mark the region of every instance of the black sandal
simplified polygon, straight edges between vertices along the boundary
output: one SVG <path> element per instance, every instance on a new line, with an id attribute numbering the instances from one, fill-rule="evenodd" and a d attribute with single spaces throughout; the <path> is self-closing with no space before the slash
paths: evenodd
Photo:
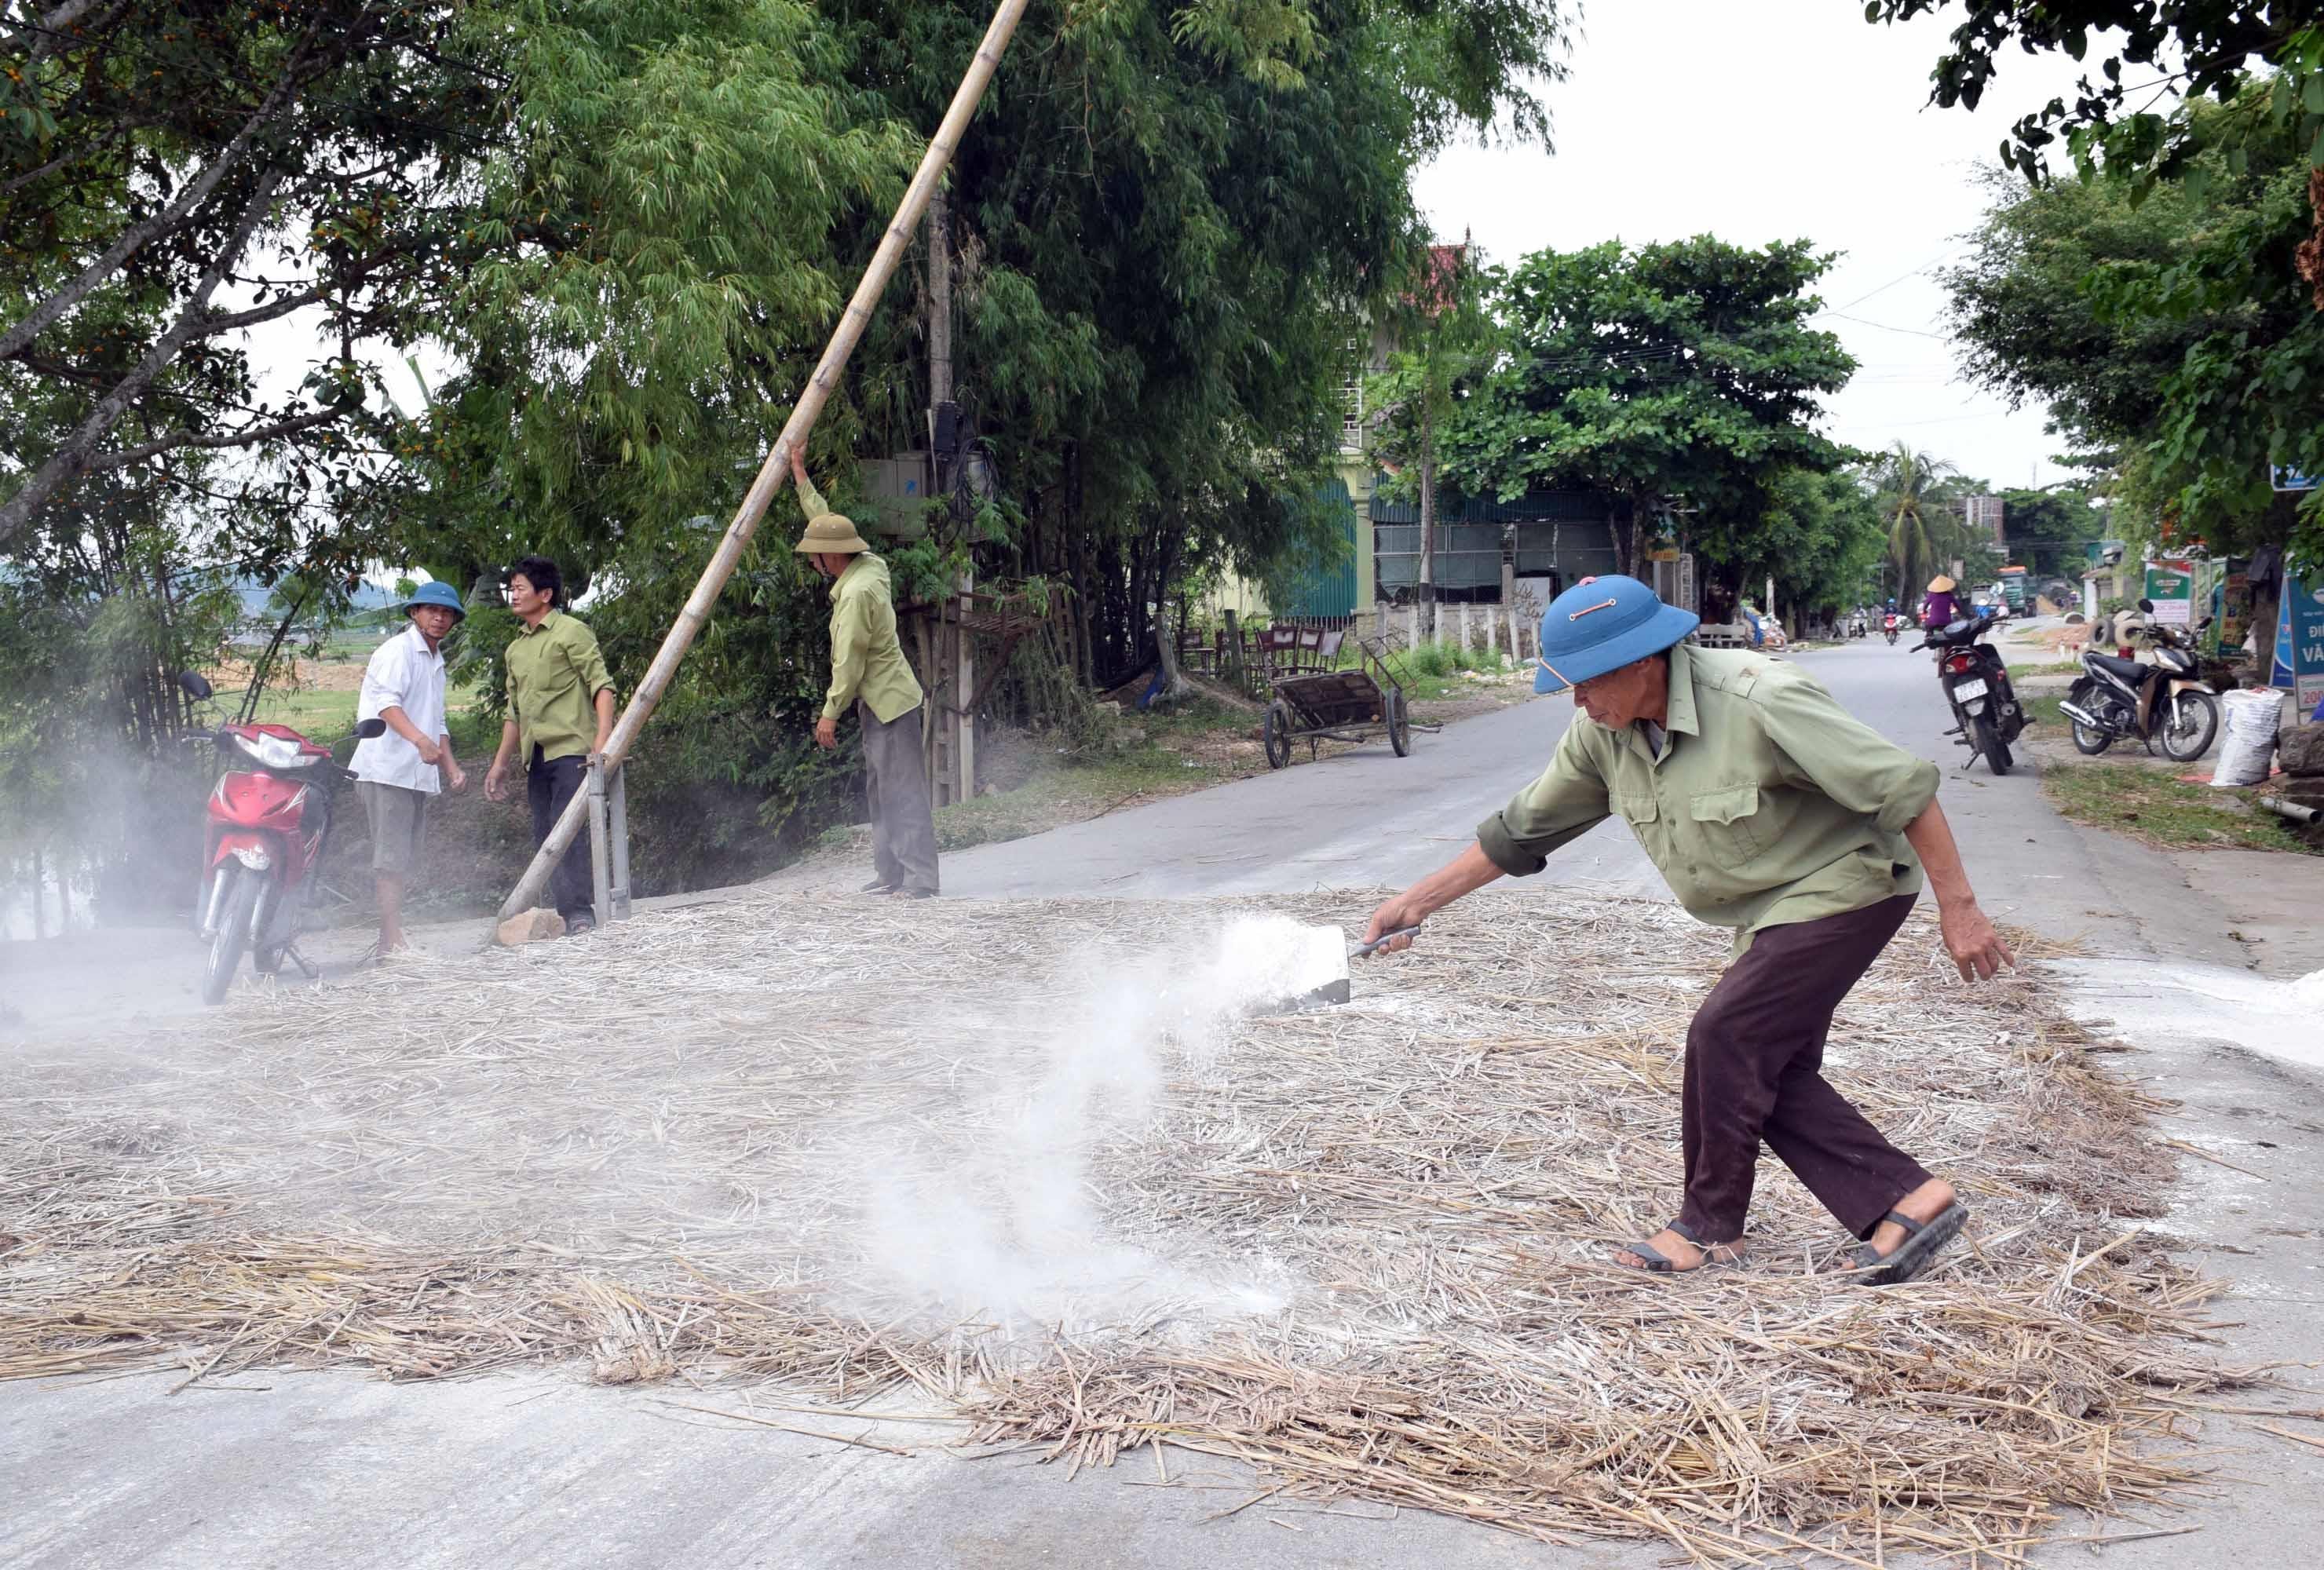
<path id="1" fill-rule="evenodd" d="M 1925 1224 L 1892 1210 L 1882 1219 L 1900 1225 L 1906 1235 L 1892 1252 L 1883 1256 L 1868 1241 L 1856 1246 L 1849 1253 L 1856 1270 L 1864 1272 L 1863 1283 L 1869 1285 L 1900 1284 L 1914 1279 L 1932 1262 L 1935 1255 L 1960 1233 L 1969 1217 L 1967 1208 L 1956 1200 Z"/>
<path id="2" fill-rule="evenodd" d="M 1625 1251 L 1639 1257 L 1645 1262 L 1639 1266 L 1623 1266 L 1650 1273 L 1691 1273 L 1706 1268 L 1732 1268 L 1740 1263 L 1739 1256 L 1733 1254 L 1733 1243 L 1708 1244 L 1682 1220 L 1674 1219 L 1665 1228 L 1675 1233 L 1701 1251 L 1702 1260 L 1698 1266 L 1681 1268 L 1646 1242 L 1622 1245 Z M 1717 1253 L 1721 1248 L 1729 1250 L 1729 1257 L 1721 1259 Z"/>

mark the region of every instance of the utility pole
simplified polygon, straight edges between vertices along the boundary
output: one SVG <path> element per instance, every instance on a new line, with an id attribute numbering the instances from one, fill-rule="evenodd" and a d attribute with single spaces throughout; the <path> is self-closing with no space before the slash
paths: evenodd
<path id="1" fill-rule="evenodd" d="M 953 402 L 953 207 L 941 185 L 927 201 L 927 452 L 930 473 L 941 468 L 945 455 L 936 446 L 936 431 L 951 428 L 953 472 L 936 475 L 946 491 L 960 486 L 960 419 Z M 939 658 L 951 665 L 951 694 L 939 700 L 939 733 L 944 771 L 936 797 L 941 802 L 965 802 L 976 793 L 976 716 L 968 710 L 976 694 L 976 634 L 968 631 L 967 618 L 976 583 L 976 569 L 970 565 L 954 585 L 960 592 L 960 610 Z"/>
<path id="2" fill-rule="evenodd" d="M 1422 444 L 1420 471 L 1420 503 L 1421 534 L 1418 574 L 1418 595 L 1430 641 L 1435 641 L 1437 620 L 1434 583 L 1435 503 L 1433 408 L 1435 364 L 1433 352 L 1423 368 L 1422 411 Z"/>
<path id="3" fill-rule="evenodd" d="M 1424 400 L 1423 418 L 1423 442 L 1420 482 L 1421 546 L 1418 573 L 1419 597 L 1429 629 L 1428 636 L 1434 640 L 1436 620 L 1434 566 L 1435 519 L 1433 435 L 1433 413 Z"/>
<path id="4" fill-rule="evenodd" d="M 960 484 L 957 410 L 947 409 L 953 399 L 951 260 L 948 235 L 949 198 L 940 184 L 932 195 L 927 216 L 929 382 L 929 420 L 932 494 L 947 495 Z M 974 583 L 973 567 L 961 574 L 956 583 L 958 617 L 939 632 L 937 661 L 950 675 L 949 691 L 941 673 L 932 673 L 930 693 L 937 706 L 937 757 L 936 800 L 939 804 L 972 798 L 975 789 L 973 716 L 967 712 L 974 693 L 973 636 L 965 623 Z M 945 469 L 947 445 L 953 448 L 955 461 L 949 473 Z"/>

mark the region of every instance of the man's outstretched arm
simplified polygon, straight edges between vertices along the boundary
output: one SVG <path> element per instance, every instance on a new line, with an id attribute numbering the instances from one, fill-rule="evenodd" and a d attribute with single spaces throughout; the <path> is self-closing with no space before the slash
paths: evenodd
<path id="1" fill-rule="evenodd" d="M 2015 957 L 1978 905 L 1966 875 L 1959 849 L 1941 804 L 1933 800 L 1903 831 L 1922 863 L 1938 907 L 1941 938 L 1963 979 L 1991 979 L 2004 966 L 2015 966 Z"/>
<path id="2" fill-rule="evenodd" d="M 1506 875 L 1485 853 L 1481 845 L 1473 843 L 1452 861 L 1381 904 L 1371 916 L 1363 938 L 1367 943 L 1377 940 L 1384 933 L 1418 925 L 1437 910 Z M 1397 951 L 1410 946 L 1413 939 L 1401 936 L 1388 942 L 1381 951 Z"/>

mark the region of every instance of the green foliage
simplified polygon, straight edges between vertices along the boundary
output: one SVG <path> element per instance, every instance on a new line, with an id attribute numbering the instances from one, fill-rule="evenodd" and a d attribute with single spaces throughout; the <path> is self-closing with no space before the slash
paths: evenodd
<path id="1" fill-rule="evenodd" d="M 0 471 L 0 542 L 18 533 L 83 477 L 131 469 L 184 505 L 223 487 L 247 557 L 304 558 L 318 503 L 341 519 L 359 511 L 373 478 L 366 454 L 379 431 L 365 402 L 375 379 L 362 348 L 409 342 L 441 314 L 449 283 L 480 258 L 473 204 L 483 159 L 506 129 L 491 0 L 324 0 L 261 8 L 208 0 L 126 0 L 108 5 L 10 10 L 0 29 L 0 427 L 35 433 Z M 319 352 L 286 396 L 263 398 L 241 333 L 300 313 Z M 219 447 L 248 449 L 254 460 L 211 472 L 181 460 Z"/>
<path id="2" fill-rule="evenodd" d="M 106 37 L 60 53 L 0 24 L 46 119 L 1 126 L 0 223 L 0 332 L 217 157 L 296 57 L 307 59 L 256 153 L 235 152 L 218 189 L 37 337 L 42 361 L 0 361 L 0 418 L 31 434 L 0 466 L 0 490 L 30 519 L 23 473 L 86 441 L 99 404 L 202 294 L 208 271 L 278 276 L 263 308 L 318 315 L 324 350 L 292 404 L 248 414 L 253 376 L 224 328 L 184 344 L 90 448 L 204 544 L 199 558 L 317 588 L 326 619 L 372 561 L 409 564 L 463 587 L 526 551 L 558 559 L 624 690 L 642 673 L 807 375 L 990 16 L 986 0 L 483 0 L 396 5 L 346 0 L 249 15 L 201 0 L 134 0 L 104 8 Z M 1188 6 L 1041 0 L 955 157 L 948 182 L 958 395 L 999 489 L 887 553 L 902 594 L 934 594 L 960 570 L 1051 583 L 1077 624 L 1069 658 L 1085 677 L 1135 668 L 1155 602 L 1194 567 L 1280 572 L 1341 546 L 1318 488 L 1334 466 L 1343 344 L 1360 313 L 1382 306 L 1422 242 L 1410 172 L 1460 133 L 1546 137 L 1542 87 L 1560 77 L 1565 12 L 1554 0 L 1229 0 Z M 827 669 L 824 589 L 787 549 L 798 511 L 780 501 L 661 703 L 633 788 L 643 849 L 696 877 L 829 810 L 852 766 L 806 748 Z M 911 268 L 881 306 L 816 429 L 810 463 L 835 504 L 860 511 L 854 461 L 926 444 L 925 302 Z M 458 366 L 415 414 L 388 411 L 366 366 L 425 338 Z M 496 705 L 505 620 L 472 606 L 462 669 Z M 255 454 L 205 478 L 176 454 L 215 436 Z M 254 239 L 234 225 L 263 196 L 261 167 L 284 171 Z M 146 65 L 183 46 L 190 76 L 147 78 Z"/>
<path id="3" fill-rule="evenodd" d="M 2036 188 L 2006 176 L 1991 179 L 1992 206 L 1975 233 L 1969 260 L 1940 276 L 1950 292 L 1950 332 L 1970 377 L 2019 406 L 2033 400 L 2048 406 L 2054 430 L 2094 462 L 2111 463 L 2117 449 L 2153 426 L 2162 413 L 2162 383 L 2212 326 L 2208 317 L 2106 312 L 2093 296 L 2093 274 L 2169 267 L 2204 217 L 2202 208 L 2174 186 L 2134 207 L 2123 185 L 2101 179 L 2062 179 Z"/>
<path id="4" fill-rule="evenodd" d="M 2012 560 L 2026 566 L 2036 587 L 2052 576 L 2077 577 L 2085 569 L 2087 545 L 2108 537 L 2110 513 L 2106 508 L 2095 505 L 2089 491 L 2078 485 L 2034 491 L 2015 489 L 2003 493 L 2006 535 Z"/>
<path id="5" fill-rule="evenodd" d="M 2237 553 L 2293 537 L 2294 505 L 2271 491 L 2268 466 L 2324 464 L 2324 328 L 2294 271 L 2294 252 L 2315 222 L 2306 199 L 2308 150 L 2287 132 L 2269 145 L 2249 136 L 2255 104 L 2273 89 L 2256 85 L 2234 104 L 2201 106 L 2189 115 L 2185 178 L 2164 181 L 2136 207 L 2126 185 L 2098 173 L 2033 189 L 2006 186 L 1978 235 L 1976 259 L 1950 277 L 1956 329 L 1969 344 L 1972 374 L 2011 397 L 2048 401 L 2055 427 L 2083 452 L 2111 461 L 2116 532 L 2171 546 L 2201 540 L 2219 553 Z"/>
<path id="6" fill-rule="evenodd" d="M 1576 252 L 1541 252 L 1508 273 L 1494 303 L 1505 335 L 1503 353 L 1471 396 L 1464 398 L 1445 444 L 1447 472 L 1471 489 L 1490 488 L 1508 500 L 1534 486 L 1600 489 L 1629 504 L 1630 526 L 1617 544 L 1625 571 L 1636 563 L 1643 524 L 1666 504 L 1684 500 L 1688 542 L 1717 562 L 1748 559 L 1770 482 L 1789 469 L 1832 470 L 1849 454 L 1814 431 L 1821 395 L 1843 387 L 1856 366 L 1833 335 L 1807 326 L 1819 303 L 1810 291 L 1831 262 L 1803 241 L 1750 249 L 1707 237 L 1628 249 L 1615 241 Z"/>
<path id="7" fill-rule="evenodd" d="M 1872 471 L 1877 491 L 1876 505 L 1886 524 L 1887 557 L 1895 573 L 1896 596 L 1901 603 L 1909 603 L 1962 543 L 1958 529 L 1953 528 L 1937 489 L 1958 472 L 1953 466 L 1899 441 L 1876 462 Z"/>
<path id="8" fill-rule="evenodd" d="M 70 529 L 59 530 L 52 512 L 0 573 L 0 666 L 10 673 L 0 687 L 0 855 L 44 849 L 54 861 L 97 868 L 100 895 L 120 910 L 136 910 L 177 889 L 152 877 L 153 866 L 192 862 L 204 781 L 195 760 L 176 745 L 189 707 L 171 679 L 177 671 L 205 665 L 234 623 L 237 601 L 222 578 L 191 570 L 177 554 L 171 530 L 132 494 L 100 484 L 78 492 L 79 502 L 106 501 L 95 511 L 76 511 Z"/>
<path id="9" fill-rule="evenodd" d="M 1455 643 L 1439 642 L 1421 645 L 1398 655 L 1390 669 L 1401 679 L 1416 676 L 1445 678 L 1465 671 L 1498 674 L 1508 668 L 1507 659 L 1498 650 L 1473 647 Z"/>
<path id="10" fill-rule="evenodd" d="M 2252 4 L 2250 0 L 1958 0 L 1960 17 L 1932 76 L 1932 102 L 1974 110 L 1998 71 L 1998 58 L 2013 46 L 2027 55 L 2052 50 L 2083 61 L 2096 47 L 2097 70 L 2080 78 L 2070 101 L 2063 94 L 2017 121 L 2000 148 L 2004 165 L 2039 179 L 2046 170 L 2049 151 L 2062 134 L 2083 173 L 2096 157 L 2136 170 L 2144 181 L 2173 177 L 2192 153 L 2183 114 L 2157 115 L 2150 108 L 2163 83 L 2176 87 L 2183 102 L 2232 98 L 2240 88 L 2246 61 L 2256 54 L 2312 70 L 2324 46 L 2303 5 Z M 2306 133 L 2308 116 L 2324 116 L 2324 93 L 2296 80 L 2269 112 Z M 1956 0 L 1868 0 L 1867 21 L 1892 24 L 1952 9 Z"/>
<path id="11" fill-rule="evenodd" d="M 1887 534 L 1868 480 L 1858 472 L 1794 469 L 1776 474 L 1767 488 L 1766 503 L 1756 528 L 1742 537 L 1751 554 L 1733 565 L 1739 582 L 1753 584 L 1770 574 L 1776 579 L 1778 605 L 1816 611 L 1849 609 L 1874 597 L 1871 572 L 1882 555 Z"/>
<path id="12" fill-rule="evenodd" d="M 1457 133 L 1501 123 L 1522 136 L 1545 129 L 1537 87 L 1558 75 L 1563 11 L 1551 0 L 1222 5 L 1186 11 L 1120 0 L 1067 9 L 1037 5 L 1025 28 L 1046 44 L 1015 56 L 954 163 L 952 200 L 961 399 L 1020 509 L 1007 548 L 980 552 L 984 572 L 1068 583 L 1087 673 L 1102 685 L 1128 677 L 1149 657 L 1146 611 L 1189 573 L 1226 566 L 1263 581 L 1312 566 L 1339 546 L 1340 517 L 1314 498 L 1336 465 L 1342 375 L 1363 313 L 1390 306 L 1424 239 L 1408 189 L 1413 166 Z M 857 0 L 840 14 L 867 76 L 908 88 L 912 123 L 932 124 L 952 81 L 927 63 L 965 58 L 984 10 Z M 925 427 L 908 317 L 875 324 L 872 364 L 857 388 L 872 440 L 916 446 Z"/>
<path id="13" fill-rule="evenodd" d="M 1363 380 L 1366 450 L 1376 466 L 1393 475 L 1382 491 L 1392 496 L 1418 495 L 1425 525 L 1434 528 L 1438 437 L 1455 416 L 1459 398 L 1471 391 L 1500 352 L 1501 339 L 1485 303 L 1500 284 L 1499 273 L 1478 267 L 1466 247 L 1432 246 L 1421 253 L 1396 308 L 1385 320 L 1393 343 L 1384 370 Z"/>

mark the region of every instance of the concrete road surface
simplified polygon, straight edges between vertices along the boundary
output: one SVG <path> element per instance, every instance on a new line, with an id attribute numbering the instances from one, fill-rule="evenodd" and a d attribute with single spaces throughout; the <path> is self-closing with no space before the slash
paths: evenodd
<path id="1" fill-rule="evenodd" d="M 969 1462 L 941 1453 L 942 1429 L 756 1409 L 765 1420 L 842 1437 L 820 1439 L 682 1410 L 673 1403 L 743 1410 L 743 1393 L 600 1390 L 551 1372 L 399 1387 L 341 1373 L 264 1373 L 167 1395 L 179 1375 L 0 1387 L 0 1565 L 66 1566 L 1546 1566 L 1638 1570 L 1669 1562 L 1661 1544 L 1551 1549 L 1457 1522 L 1359 1505 L 1242 1505 L 1260 1492 L 1240 1470 L 1173 1452 L 1166 1489 L 1149 1455 L 1074 1481 L 1016 1457 Z M 1172 896 L 1401 885 L 1459 850 L 1478 822 L 1539 767 L 1572 712 L 1566 700 L 1544 700 L 1420 737 L 1407 760 L 1380 746 L 945 860 L 948 896 Z M 2324 1360 L 2324 1079 L 2225 1044 L 2172 1037 L 2116 1060 L 2151 1092 L 2181 1103 L 2163 1131 L 2220 1159 L 2188 1160 L 2172 1230 L 2202 1266 L 2237 1283 L 2220 1312 L 2223 1357 L 2300 1363 Z M 2001 917 L 2090 942 L 2075 977 L 2086 1004 L 2107 996 L 2110 969 L 2151 956 L 2240 969 L 2245 958 L 2218 906 L 2161 856 L 2065 822 L 2048 809 L 2030 772 L 1996 780 L 1938 733 L 1947 721 L 1925 656 L 1877 643 L 1801 656 L 1858 715 L 1947 768 L 1942 794 L 1982 898 Z M 2163 1526 L 2200 1526 L 2191 1535 L 2035 1552 L 2034 1564 L 2237 1567 L 2301 1562 L 2324 1535 L 2324 1453 L 2223 1419 L 2205 1437 L 2235 1482 Z M 1567 849 L 1533 888 L 1661 892 L 1628 835 L 1609 824 Z M 2255 1398 L 2254 1405 L 2319 1406 L 2311 1395 Z M 861 1438 L 916 1453 L 905 1457 L 843 1442 Z"/>

